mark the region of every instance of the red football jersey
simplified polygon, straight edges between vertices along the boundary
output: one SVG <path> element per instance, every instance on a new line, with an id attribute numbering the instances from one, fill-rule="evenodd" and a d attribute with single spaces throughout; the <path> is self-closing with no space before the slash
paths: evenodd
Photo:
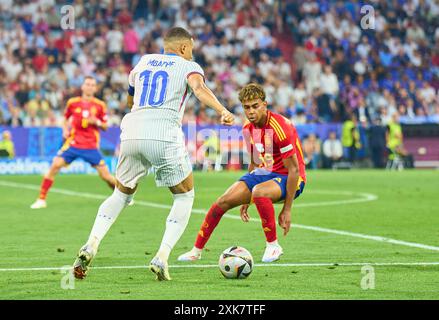
<path id="1" fill-rule="evenodd" d="M 299 173 L 302 180 L 306 182 L 305 166 L 304 162 L 302 149 L 300 140 L 295 127 L 290 121 L 281 115 L 268 111 L 266 123 L 263 128 L 256 127 L 251 123 L 247 123 L 243 128 L 243 134 L 249 154 L 252 158 L 252 160 L 258 167 L 263 168 L 271 172 L 282 174 L 288 174 L 288 170 L 284 165 L 282 160 L 296 154 L 299 166 Z"/>
<path id="2" fill-rule="evenodd" d="M 66 120 L 71 120 L 71 127 L 70 135 L 65 144 L 64 148 L 70 146 L 81 149 L 99 149 L 100 135 L 98 127 L 95 125 L 89 125 L 88 120 L 93 116 L 105 124 L 107 120 L 106 110 L 106 106 L 104 102 L 96 98 L 92 98 L 90 101 L 86 101 L 80 97 L 75 97 L 68 100 L 64 115 Z"/>

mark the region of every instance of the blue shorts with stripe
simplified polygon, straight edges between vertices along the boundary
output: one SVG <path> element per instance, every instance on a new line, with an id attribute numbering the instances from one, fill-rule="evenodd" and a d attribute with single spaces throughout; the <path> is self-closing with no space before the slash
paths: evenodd
<path id="1" fill-rule="evenodd" d="M 98 165 L 105 164 L 101 154 L 98 149 L 81 149 L 73 147 L 69 147 L 68 149 L 59 151 L 58 156 L 63 158 L 67 164 L 69 164 L 78 158 L 79 158 L 87 162 L 92 166 L 96 166 Z"/>
<path id="2" fill-rule="evenodd" d="M 282 194 L 280 200 L 284 200 L 286 195 L 287 189 L 287 181 L 288 175 L 270 172 L 266 170 L 258 168 L 249 173 L 246 174 L 239 179 L 239 181 L 243 181 L 251 192 L 255 186 L 259 184 L 267 181 L 272 180 L 278 184 L 281 189 Z M 299 197 L 303 191 L 305 186 L 305 181 L 300 181 L 296 191 L 295 198 Z"/>

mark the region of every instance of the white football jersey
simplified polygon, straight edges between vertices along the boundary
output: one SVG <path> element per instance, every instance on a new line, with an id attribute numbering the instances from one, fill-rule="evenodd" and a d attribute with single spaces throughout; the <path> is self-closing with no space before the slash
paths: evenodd
<path id="1" fill-rule="evenodd" d="M 139 62 L 129 74 L 129 91 L 134 97 L 134 103 L 131 112 L 126 115 L 122 121 L 121 126 L 121 140 L 134 139 L 147 139 L 167 141 L 180 141 L 182 137 L 181 124 L 186 104 L 192 92 L 187 82 L 189 75 L 196 73 L 201 74 L 204 78 L 204 72 L 200 66 L 195 62 L 187 60 L 175 54 L 148 54 L 143 56 Z"/>

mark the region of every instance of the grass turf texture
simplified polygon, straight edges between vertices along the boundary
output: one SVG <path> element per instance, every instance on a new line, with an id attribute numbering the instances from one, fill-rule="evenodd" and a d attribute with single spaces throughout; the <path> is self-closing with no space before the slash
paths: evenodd
<path id="1" fill-rule="evenodd" d="M 375 266 L 375 289 L 363 290 L 360 285 L 362 277 L 361 266 L 256 266 L 247 280 L 225 280 L 216 267 L 170 268 L 172 282 L 156 282 L 148 269 L 92 269 L 85 280 L 75 282 L 75 290 L 61 289 L 62 274 L 59 270 L 43 271 L 0 271 L 0 299 L 439 299 L 439 265 L 419 266 Z M 438 183 L 439 173 L 435 171 L 410 171 L 396 172 L 374 171 L 308 171 L 308 183 L 303 194 L 294 204 L 292 223 L 385 237 L 439 247 Z M 39 187 L 41 176 L 0 176 L 0 244 L 0 268 L 62 267 L 73 263 L 77 251 L 87 238 L 102 200 L 51 192 L 48 196 L 48 209 L 32 210 L 28 207 L 36 198 L 39 191 L 1 185 L 5 181 Z M 439 251 L 429 250 L 292 227 L 286 238 L 278 227 L 279 240 L 284 249 L 284 254 L 278 263 L 340 263 L 439 262 Z M 139 204 L 125 209 L 103 241 L 92 266 L 140 266 L 148 264 L 159 247 L 169 209 L 148 207 Z M 191 264 L 216 265 L 221 251 L 232 245 L 242 245 L 251 252 L 256 263 L 260 263 L 266 242 L 259 221 L 246 224 L 239 220 L 223 218 L 207 245 L 202 260 Z M 194 208 L 207 209 L 218 196 L 242 174 L 241 172 L 201 173 L 195 174 L 196 195 Z M 66 175 L 57 177 L 54 188 L 107 196 L 111 192 L 97 176 L 79 176 Z M 191 248 L 203 218 L 203 214 L 193 213 L 186 231 L 170 256 L 170 265 L 183 266 L 187 264 L 176 261 L 177 256 Z M 142 182 L 135 200 L 171 205 L 173 200 L 166 188 L 155 189 L 153 179 L 149 177 Z M 342 194 L 348 192 L 375 194 L 379 199 L 369 202 L 323 206 L 313 206 L 317 202 L 349 200 L 361 196 Z M 259 218 L 253 205 L 249 211 L 252 218 Z M 236 208 L 231 214 L 239 215 Z"/>

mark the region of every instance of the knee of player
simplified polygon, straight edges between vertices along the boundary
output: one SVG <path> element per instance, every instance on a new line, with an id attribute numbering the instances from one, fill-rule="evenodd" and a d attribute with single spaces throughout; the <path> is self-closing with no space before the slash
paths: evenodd
<path id="1" fill-rule="evenodd" d="M 63 165 L 59 163 L 53 163 L 50 169 L 50 173 L 52 174 L 56 174 L 62 169 Z"/>
<path id="2" fill-rule="evenodd" d="M 217 199 L 216 203 L 219 207 L 225 211 L 229 210 L 230 209 L 230 205 L 228 197 L 223 195 Z"/>
<path id="3" fill-rule="evenodd" d="M 254 198 L 259 197 L 270 197 L 270 195 L 268 191 L 264 188 L 257 186 L 256 185 L 253 189 L 252 193 L 252 197 Z"/>

